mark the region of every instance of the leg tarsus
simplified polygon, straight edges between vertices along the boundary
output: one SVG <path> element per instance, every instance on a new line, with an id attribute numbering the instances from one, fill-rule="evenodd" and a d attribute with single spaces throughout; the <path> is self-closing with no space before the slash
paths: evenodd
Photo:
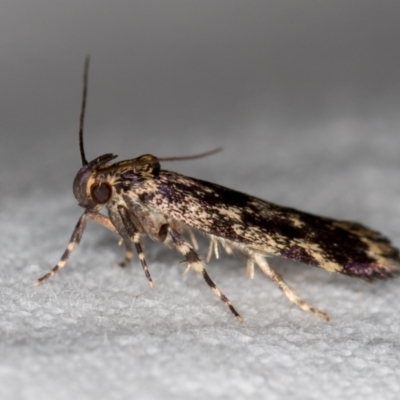
<path id="1" fill-rule="evenodd" d="M 79 219 L 76 225 L 72 234 L 69 242 L 63 254 L 57 264 L 47 273 L 43 276 L 36 280 L 33 284 L 36 286 L 55 275 L 55 273 L 65 266 L 66 263 L 75 246 L 79 244 L 83 234 L 86 224 L 86 219 L 88 216 L 86 212 L 84 212 Z"/>
<path id="2" fill-rule="evenodd" d="M 329 321 L 329 317 L 326 313 L 322 312 L 315 308 L 311 306 L 297 296 L 295 292 L 288 286 L 281 276 L 274 271 L 269 265 L 262 255 L 254 255 L 254 259 L 255 261 L 263 272 L 279 287 L 288 299 L 290 301 L 297 305 L 300 308 L 305 311 L 310 312 L 317 316 Z"/>

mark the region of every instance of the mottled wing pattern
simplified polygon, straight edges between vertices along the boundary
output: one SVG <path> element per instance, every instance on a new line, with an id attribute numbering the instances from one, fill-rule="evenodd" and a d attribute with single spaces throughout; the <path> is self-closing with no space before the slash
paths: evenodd
<path id="1" fill-rule="evenodd" d="M 281 256 L 325 269 L 331 272 L 337 272 L 370 280 L 390 277 L 399 269 L 399 251 L 391 245 L 390 241 L 379 233 L 357 223 L 335 220 L 306 213 L 290 208 L 279 206 L 245 194 L 204 181 L 180 175 L 173 172 L 161 170 L 158 176 L 135 187 L 135 191 L 142 202 L 155 211 L 161 212 L 198 230 L 238 244 L 246 245 L 250 249 L 261 253 Z"/>

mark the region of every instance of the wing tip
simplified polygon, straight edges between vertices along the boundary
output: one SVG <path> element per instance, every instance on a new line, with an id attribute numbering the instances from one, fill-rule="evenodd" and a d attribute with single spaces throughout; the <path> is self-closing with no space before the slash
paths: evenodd
<path id="1" fill-rule="evenodd" d="M 393 278 L 400 275 L 400 259 L 385 259 L 383 263 L 369 263 L 369 264 L 353 262 L 348 263 L 343 269 L 342 273 L 349 276 L 358 277 L 366 281 L 371 282 Z"/>

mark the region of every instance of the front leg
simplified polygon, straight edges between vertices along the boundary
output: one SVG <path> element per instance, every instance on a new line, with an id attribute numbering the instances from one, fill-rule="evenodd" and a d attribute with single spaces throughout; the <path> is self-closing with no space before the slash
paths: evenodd
<path id="1" fill-rule="evenodd" d="M 86 226 L 86 220 L 88 216 L 87 212 L 84 212 L 79 219 L 76 225 L 69 242 L 63 254 L 57 264 L 46 274 L 35 281 L 34 284 L 36 286 L 40 284 L 44 281 L 55 275 L 60 269 L 64 267 L 75 246 L 79 245 L 81 239 Z"/>
<path id="2" fill-rule="evenodd" d="M 86 213 L 87 217 L 91 218 L 92 220 L 113 232 L 119 234 L 119 233 L 108 217 L 98 212 L 88 211 Z M 120 240 L 124 242 L 125 246 L 125 256 L 123 261 L 118 263 L 119 266 L 124 267 L 128 266 L 133 258 L 133 254 L 132 247 L 130 241 L 124 239 L 120 236 Z"/>
<path id="3" fill-rule="evenodd" d="M 203 262 L 199 256 L 192 247 L 181 234 L 166 224 L 160 228 L 159 240 L 171 242 L 178 251 L 183 254 L 189 267 L 192 267 L 196 272 L 200 273 L 211 290 L 230 310 L 237 319 L 242 323 L 243 319 L 235 309 L 228 298 L 223 294 L 209 276 L 206 270 Z"/>

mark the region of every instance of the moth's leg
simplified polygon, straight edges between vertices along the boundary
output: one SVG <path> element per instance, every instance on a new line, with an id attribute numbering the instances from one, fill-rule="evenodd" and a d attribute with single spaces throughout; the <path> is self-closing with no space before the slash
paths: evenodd
<path id="1" fill-rule="evenodd" d="M 109 218 L 100 213 L 91 211 L 87 211 L 86 213 L 87 217 L 91 218 L 92 220 L 106 228 L 113 232 L 118 234 L 118 232 L 114 225 L 112 223 Z"/>
<path id="2" fill-rule="evenodd" d="M 75 227 L 67 247 L 64 252 L 60 259 L 56 265 L 56 266 L 43 276 L 35 281 L 34 284 L 36 286 L 53 276 L 57 271 L 64 267 L 67 261 L 75 246 L 79 244 L 83 234 L 86 224 L 87 214 L 88 213 L 84 212 L 79 219 Z"/>
<path id="3" fill-rule="evenodd" d="M 227 254 L 230 255 L 234 254 L 233 253 L 232 249 L 227 243 L 225 240 L 221 240 L 222 246 Z"/>
<path id="4" fill-rule="evenodd" d="M 199 249 L 198 243 L 194 234 L 192 230 L 193 229 L 188 228 L 187 230 L 189 234 L 190 238 L 191 241 L 194 249 L 197 250 L 198 250 L 198 247 Z"/>
<path id="5" fill-rule="evenodd" d="M 206 259 L 207 264 L 211 259 L 214 252 L 216 259 L 219 259 L 219 253 L 218 242 L 215 238 L 214 236 L 210 236 L 210 242 L 208 252 Z"/>
<path id="6" fill-rule="evenodd" d="M 151 277 L 140 242 L 140 235 L 137 229 L 132 221 L 126 208 L 122 206 L 118 206 L 118 211 L 121 218 L 126 231 L 130 239 L 135 245 L 138 255 L 140 261 L 146 277 L 150 286 L 151 287 L 155 287 Z"/>
<path id="7" fill-rule="evenodd" d="M 265 274 L 279 287 L 288 299 L 302 309 L 302 310 L 310 312 L 317 316 L 322 318 L 328 321 L 329 317 L 326 313 L 322 312 L 311 306 L 299 298 L 295 293 L 285 282 L 280 275 L 275 272 L 269 265 L 262 255 L 254 254 L 254 260 Z"/>
<path id="8" fill-rule="evenodd" d="M 125 267 L 129 265 L 132 260 L 134 255 L 133 254 L 131 243 L 130 241 L 122 239 L 124 238 L 122 237 L 120 237 L 118 243 L 118 244 L 120 247 L 123 243 L 125 246 L 125 257 L 123 261 L 116 264 L 115 262 L 113 265 L 113 266 L 117 265 L 121 267 Z"/>
<path id="9" fill-rule="evenodd" d="M 215 236 L 210 235 L 210 242 L 206 260 L 207 264 L 210 261 L 214 251 L 215 259 L 219 259 L 220 250 L 219 249 L 219 244 L 222 244 L 221 245 L 224 251 L 225 249 L 226 254 L 230 255 L 234 254 L 231 247 L 225 240 L 221 239 L 218 240 Z"/>
<path id="10" fill-rule="evenodd" d="M 100 213 L 91 211 L 87 211 L 87 216 L 97 223 L 108 229 L 113 232 L 118 234 L 118 232 L 114 225 L 112 223 L 109 218 Z M 127 241 L 122 238 L 121 239 L 125 244 L 125 257 L 123 261 L 118 263 L 119 266 L 124 267 L 128 266 L 133 258 L 133 253 L 131 244 Z"/>
<path id="11" fill-rule="evenodd" d="M 118 263 L 119 266 L 122 267 L 127 267 L 131 262 L 133 258 L 133 252 L 132 247 L 130 242 L 126 241 L 123 240 L 125 245 L 125 256 L 123 261 Z M 139 244 L 140 246 L 140 241 Z"/>
<path id="12" fill-rule="evenodd" d="M 254 257 L 252 256 L 248 256 L 246 266 L 246 274 L 247 278 L 252 279 L 254 278 Z"/>
<path id="13" fill-rule="evenodd" d="M 226 305 L 237 319 L 241 322 L 243 321 L 242 317 L 238 313 L 233 306 L 227 297 L 222 293 L 209 276 L 200 257 L 198 255 L 182 235 L 173 229 L 169 227 L 168 231 L 167 236 L 163 235 L 158 235 L 161 236 L 168 237 L 179 252 L 184 255 L 185 259 L 189 266 L 202 275 L 207 284 L 215 295 L 219 297 L 222 302 Z M 164 225 L 160 230 L 164 229 L 165 230 L 168 225 Z"/>

